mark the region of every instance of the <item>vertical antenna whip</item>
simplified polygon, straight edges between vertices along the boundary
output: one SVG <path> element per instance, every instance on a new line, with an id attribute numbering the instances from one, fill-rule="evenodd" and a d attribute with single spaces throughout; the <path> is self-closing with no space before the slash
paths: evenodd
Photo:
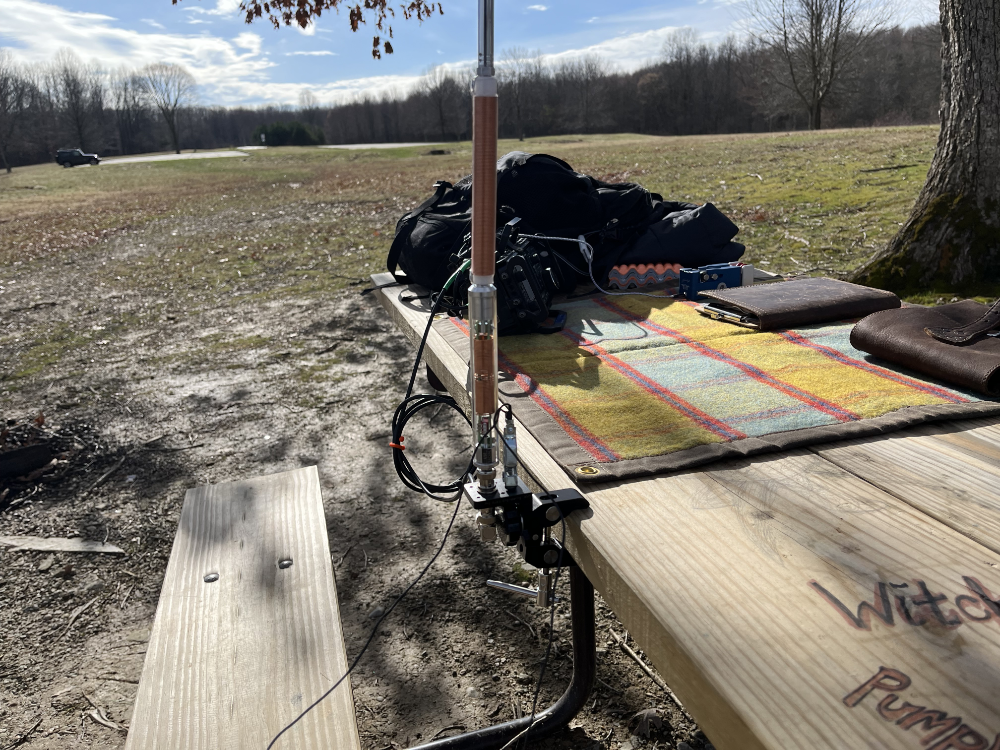
<path id="1" fill-rule="evenodd" d="M 493 62 L 493 0 L 479 0 L 478 67 L 473 89 L 472 253 L 469 293 L 470 379 L 470 398 L 473 408 L 473 434 L 475 477 L 481 493 L 489 495 L 496 491 L 496 467 L 499 461 L 499 446 L 493 428 L 498 405 L 497 376 L 498 367 L 497 346 L 496 289 L 494 283 L 496 238 L 497 87 Z"/>

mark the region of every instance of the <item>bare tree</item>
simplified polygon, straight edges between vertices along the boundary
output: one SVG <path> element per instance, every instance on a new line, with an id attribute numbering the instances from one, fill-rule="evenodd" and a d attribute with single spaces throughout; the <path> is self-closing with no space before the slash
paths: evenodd
<path id="1" fill-rule="evenodd" d="M 8 158 L 8 152 L 12 142 L 22 129 L 29 101 L 30 81 L 15 64 L 8 50 L 0 48 L 0 160 L 7 173 L 11 173 L 12 168 Z"/>
<path id="2" fill-rule="evenodd" d="M 821 128 L 823 107 L 850 66 L 856 52 L 870 37 L 888 24 L 894 14 L 894 5 L 890 2 L 875 0 L 749 0 L 747 5 L 749 26 L 752 38 L 773 52 L 778 64 L 773 69 L 772 81 L 793 91 L 809 114 L 809 129 Z"/>
<path id="3" fill-rule="evenodd" d="M 122 153 L 134 153 L 143 125 L 147 118 L 147 91 L 145 79 L 135 71 L 124 67 L 112 73 L 110 81 L 110 91 Z"/>
<path id="4" fill-rule="evenodd" d="M 304 89 L 300 91 L 298 98 L 298 106 L 301 120 L 314 128 L 321 129 L 323 119 L 320 110 L 320 103 L 318 99 L 312 91 L 308 89 Z"/>
<path id="5" fill-rule="evenodd" d="M 698 45 L 698 32 L 691 27 L 681 27 L 670 32 L 665 39 L 661 51 L 661 57 L 665 63 L 676 63 L 688 61 L 693 57 Z"/>
<path id="6" fill-rule="evenodd" d="M 544 66 L 540 52 L 530 53 L 525 48 L 515 47 L 506 50 L 502 53 L 497 73 L 501 99 L 505 107 L 509 106 L 513 113 L 519 140 L 524 140 L 527 121 L 531 105 L 530 93 L 544 73 Z"/>
<path id="7" fill-rule="evenodd" d="M 320 105 L 318 100 L 311 90 L 307 89 L 304 89 L 300 91 L 298 98 L 298 104 L 299 108 L 305 110 L 317 108 Z"/>
<path id="8" fill-rule="evenodd" d="M 29 81 L 27 122 L 22 140 L 26 150 L 34 153 L 43 160 L 52 160 L 55 156 L 55 150 L 65 143 L 62 134 L 64 130 L 65 119 L 60 112 L 58 99 L 50 65 L 37 64 L 22 69 Z"/>
<path id="9" fill-rule="evenodd" d="M 75 138 L 77 146 L 85 151 L 95 146 L 96 136 L 94 132 L 103 114 L 105 92 L 103 78 L 96 65 L 85 65 L 69 48 L 58 51 L 53 65 L 49 72 L 49 85 L 59 110 L 66 123 L 68 132 Z"/>
<path id="10" fill-rule="evenodd" d="M 931 291 L 970 295 L 979 291 L 995 296 L 995 286 L 983 289 L 988 284 L 1000 281 L 1000 90 L 1000 8 L 995 0 L 940 0 L 940 19 L 942 35 L 942 82 L 940 112 L 941 130 L 926 182 L 906 223 L 888 245 L 854 275 L 854 280 L 906 294 Z"/>
<path id="11" fill-rule="evenodd" d="M 688 29 L 670 40 L 661 58 L 633 72 L 604 71 L 590 77 L 577 65 L 558 67 L 518 50 L 504 56 L 523 68 L 510 75 L 503 70 L 500 134 L 504 139 L 591 131 L 672 134 L 742 132 L 805 127 L 804 108 L 792 90 L 774 85 L 765 72 L 778 57 L 772 50 L 742 37 L 733 42 L 709 43 Z M 328 142 L 425 141 L 468 137 L 470 108 L 465 71 L 439 77 L 411 91 L 389 91 L 329 107 L 304 96 L 297 107 L 181 107 L 176 111 L 185 147 L 203 149 L 252 141 L 255 128 L 293 119 L 324 126 Z M 825 124 L 848 127 L 937 121 L 941 78 L 941 28 L 934 24 L 903 29 L 891 28 L 873 36 L 855 57 L 859 61 L 826 105 L 823 115 Z M 28 83 L 24 116 L 5 156 L 12 167 L 51 160 L 57 148 L 79 144 L 73 102 L 62 95 L 64 87 L 51 66 L 38 64 L 19 68 Z M 102 132 L 119 133 L 108 138 L 130 152 L 151 151 L 172 139 L 166 124 L 149 97 L 140 105 L 135 99 L 145 85 L 122 71 L 96 80 L 108 82 L 105 115 L 96 107 L 88 121 L 84 110 L 84 139 L 91 149 Z M 95 127 L 107 115 L 109 128 Z"/>
<path id="12" fill-rule="evenodd" d="M 429 70 L 421 82 L 421 90 L 429 100 L 434 117 L 439 130 L 442 141 L 458 139 L 457 129 L 454 122 L 454 114 L 462 104 L 462 88 L 454 76 L 447 71 L 442 65 Z"/>
<path id="13" fill-rule="evenodd" d="M 178 111 L 184 106 L 191 103 L 194 98 L 196 87 L 195 79 L 185 68 L 177 64 L 161 63 L 153 63 L 142 69 L 141 74 L 149 99 L 163 117 L 169 132 L 175 152 L 180 154 L 178 118 Z"/>
<path id="14" fill-rule="evenodd" d="M 751 38 L 743 49 L 741 63 L 736 72 L 736 76 L 740 87 L 740 97 L 751 104 L 754 110 L 766 123 L 766 129 L 769 133 L 774 130 L 777 123 L 781 123 L 787 130 L 789 117 L 800 109 L 800 102 L 794 93 L 787 88 L 773 84 L 771 70 L 776 63 L 774 53 Z"/>
<path id="15" fill-rule="evenodd" d="M 600 56 L 588 55 L 581 59 L 564 63 L 559 68 L 558 75 L 568 82 L 573 90 L 576 107 L 582 132 L 587 133 L 592 132 L 597 123 L 602 100 L 602 90 L 610 72 L 607 64 Z"/>

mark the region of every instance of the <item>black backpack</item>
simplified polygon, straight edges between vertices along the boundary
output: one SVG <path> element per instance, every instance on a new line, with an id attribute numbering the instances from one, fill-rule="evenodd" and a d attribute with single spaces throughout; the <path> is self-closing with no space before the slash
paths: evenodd
<path id="1" fill-rule="evenodd" d="M 513 151 L 502 157 L 497 163 L 497 230 L 513 217 L 521 217 L 524 226 L 539 234 L 574 239 L 583 234 L 594 250 L 593 277 L 603 286 L 611 268 L 634 249 L 641 250 L 642 259 L 622 262 L 675 263 L 692 266 L 736 260 L 743 254 L 744 246 L 730 241 L 739 229 L 711 204 L 699 205 L 666 201 L 635 183 L 608 183 L 574 171 L 570 165 L 554 156 Z M 404 271 L 409 282 L 439 291 L 451 274 L 450 259 L 459 251 L 471 226 L 471 175 L 454 184 L 442 181 L 435 183 L 435 194 L 397 222 L 395 237 L 387 258 L 387 268 L 394 275 L 398 267 Z M 582 274 L 565 267 L 563 272 L 581 282 L 590 281 L 586 262 L 576 242 L 552 243 L 552 248 Z"/>
<path id="2" fill-rule="evenodd" d="M 471 177 L 466 177 L 455 186 L 445 180 L 434 183 L 435 193 L 427 200 L 397 221 L 394 240 L 387 256 L 387 267 L 390 273 L 396 274 L 397 265 L 406 275 L 408 282 L 418 284 L 434 291 L 440 290 L 450 275 L 449 260 L 460 248 L 471 225 Z"/>

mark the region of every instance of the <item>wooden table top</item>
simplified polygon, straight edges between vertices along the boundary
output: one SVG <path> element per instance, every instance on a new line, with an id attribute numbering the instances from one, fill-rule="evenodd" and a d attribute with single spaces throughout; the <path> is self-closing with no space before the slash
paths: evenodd
<path id="1" fill-rule="evenodd" d="M 572 554 L 718 750 L 770 750 L 883 748 L 897 750 L 1000 749 L 1000 418 L 928 424 L 878 437 L 822 444 L 811 448 L 712 464 L 703 468 L 625 482 L 578 486 L 592 506 L 569 517 L 567 542 Z M 461 404 L 465 403 L 466 363 L 436 331 L 431 330 L 424 359 Z M 519 456 L 547 491 L 575 485 L 526 430 L 518 425 Z M 418 342 L 427 322 L 427 311 L 399 299 L 420 291 L 396 286 L 378 292 L 382 304 L 411 342 Z"/>

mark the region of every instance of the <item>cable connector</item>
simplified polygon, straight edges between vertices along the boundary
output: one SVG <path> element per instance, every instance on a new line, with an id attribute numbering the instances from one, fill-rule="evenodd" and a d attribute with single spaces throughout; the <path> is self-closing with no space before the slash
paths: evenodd
<path id="1" fill-rule="evenodd" d="M 505 414 L 505 424 L 502 438 L 503 458 L 503 480 L 505 488 L 509 490 L 516 489 L 518 485 L 516 428 L 513 417 L 508 410 Z"/>

